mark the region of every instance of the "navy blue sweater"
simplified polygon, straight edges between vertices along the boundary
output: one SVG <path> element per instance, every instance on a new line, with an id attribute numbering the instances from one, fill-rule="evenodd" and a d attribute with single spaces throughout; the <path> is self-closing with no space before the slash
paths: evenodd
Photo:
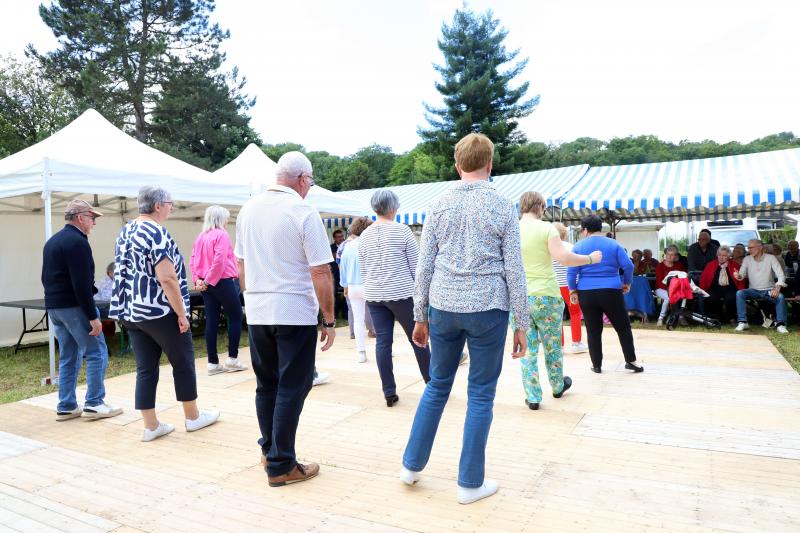
<path id="1" fill-rule="evenodd" d="M 41 280 L 44 288 L 46 308 L 51 309 L 81 307 L 89 320 L 99 318 L 93 296 L 97 291 L 94 285 L 95 268 L 91 249 L 86 235 L 76 227 L 67 223 L 64 228 L 52 236 L 46 243 L 43 250 L 43 263 Z"/>

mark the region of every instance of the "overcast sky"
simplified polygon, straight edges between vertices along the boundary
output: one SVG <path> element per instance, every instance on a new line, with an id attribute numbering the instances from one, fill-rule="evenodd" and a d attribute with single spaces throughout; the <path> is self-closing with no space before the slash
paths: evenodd
<path id="1" fill-rule="evenodd" d="M 530 82 L 530 95 L 541 94 L 541 104 L 521 125 L 530 140 L 563 143 L 585 135 L 605 139 L 617 136 L 653 134 L 670 141 L 711 139 L 745 141 L 786 130 L 800 135 L 800 60 L 800 0 L 703 0 L 662 2 L 574 0 L 549 1 L 475 0 L 468 3 L 475 11 L 491 7 L 508 31 L 507 47 L 521 49 L 521 56 L 531 60 L 520 78 Z M 237 65 L 249 80 L 247 91 L 258 98 L 251 123 L 267 143 L 295 141 L 311 149 L 346 155 L 372 143 L 388 145 L 400 153 L 420 142 L 415 130 L 425 124 L 422 102 L 438 103 L 433 64 L 442 61 L 437 45 L 443 21 L 449 22 L 460 0 L 407 0 L 391 2 L 372 0 L 297 0 L 293 2 L 218 0 L 213 19 L 232 32 L 225 46 L 230 66 Z M 0 53 L 21 53 L 29 41 L 43 51 L 54 47 L 55 39 L 37 15 L 38 0 L 5 0 L 0 21 Z"/>

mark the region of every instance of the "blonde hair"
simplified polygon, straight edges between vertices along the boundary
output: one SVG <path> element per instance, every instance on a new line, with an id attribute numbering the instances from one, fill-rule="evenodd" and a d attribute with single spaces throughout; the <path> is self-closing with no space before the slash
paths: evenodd
<path id="1" fill-rule="evenodd" d="M 218 228 L 219 229 L 224 229 L 224 225 L 230 219 L 230 212 L 224 207 L 217 205 L 211 205 L 205 211 L 203 227 L 203 232 L 206 232 L 212 229 Z"/>
<path id="2" fill-rule="evenodd" d="M 520 198 L 519 204 L 520 214 L 531 213 L 536 216 L 541 217 L 546 207 L 546 203 L 542 194 L 536 191 L 526 191 Z"/>
<path id="3" fill-rule="evenodd" d="M 555 222 L 552 224 L 559 234 L 560 240 L 566 240 L 567 236 L 567 229 L 565 225 L 559 222 Z"/>
<path id="4" fill-rule="evenodd" d="M 459 168 L 464 172 L 472 172 L 487 166 L 493 160 L 494 145 L 490 139 L 485 135 L 478 133 L 471 133 L 464 137 L 456 144 L 454 152 L 455 161 Z"/>

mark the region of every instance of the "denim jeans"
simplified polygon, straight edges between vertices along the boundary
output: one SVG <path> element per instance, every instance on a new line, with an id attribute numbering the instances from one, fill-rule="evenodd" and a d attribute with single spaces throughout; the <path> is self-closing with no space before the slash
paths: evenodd
<path id="1" fill-rule="evenodd" d="M 239 279 L 234 278 L 220 279 L 216 286 L 208 286 L 207 290 L 201 293 L 204 304 L 206 321 L 205 330 L 205 337 L 209 364 L 219 364 L 217 350 L 217 337 L 219 325 L 220 307 L 226 313 L 228 328 L 228 357 L 237 358 L 242 326 L 243 312 L 240 297 Z"/>
<path id="2" fill-rule="evenodd" d="M 739 322 L 747 322 L 746 300 L 766 300 L 775 303 L 776 309 L 776 321 L 780 324 L 786 324 L 787 316 L 787 307 L 783 293 L 779 294 L 777 298 L 773 298 L 770 294 L 771 290 L 745 289 L 737 290 L 736 297 L 737 317 Z"/>
<path id="3" fill-rule="evenodd" d="M 451 313 L 431 308 L 429 319 L 432 353 L 430 367 L 430 380 L 427 385 L 418 406 L 403 458 L 403 465 L 411 471 L 422 471 L 427 464 L 443 410 L 450 394 L 465 342 L 468 346 L 470 355 L 467 409 L 459 467 L 458 486 L 472 488 L 480 487 L 484 483 L 485 451 L 493 415 L 493 406 L 497 382 L 502 368 L 503 354 L 508 327 L 509 312 L 497 309 L 471 313 Z"/>
<path id="4" fill-rule="evenodd" d="M 69 411 L 77 408 L 76 386 L 83 358 L 86 357 L 86 372 L 87 390 L 85 398 L 85 406 L 95 406 L 103 403 L 105 395 L 104 381 L 108 360 L 108 351 L 102 331 L 98 337 L 89 335 L 91 328 L 89 321 L 81 307 L 69 307 L 71 308 L 48 309 L 48 316 L 59 344 L 59 399 L 57 411 Z"/>

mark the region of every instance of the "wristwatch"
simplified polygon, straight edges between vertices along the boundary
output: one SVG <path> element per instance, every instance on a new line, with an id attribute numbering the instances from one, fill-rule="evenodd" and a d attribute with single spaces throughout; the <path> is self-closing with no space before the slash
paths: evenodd
<path id="1" fill-rule="evenodd" d="M 323 318 L 322 323 L 323 327 L 327 329 L 328 328 L 335 328 L 335 318 L 331 323 L 326 322 Z"/>

